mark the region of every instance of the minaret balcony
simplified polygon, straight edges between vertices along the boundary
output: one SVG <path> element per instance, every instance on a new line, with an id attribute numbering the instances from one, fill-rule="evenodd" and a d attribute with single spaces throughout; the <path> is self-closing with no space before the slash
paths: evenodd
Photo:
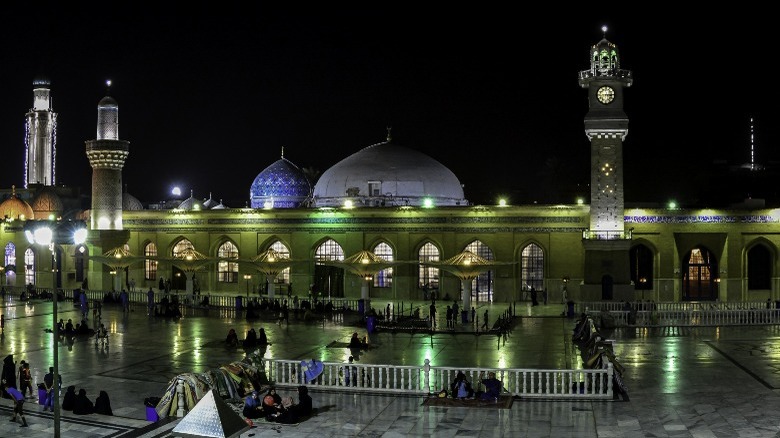
<path id="1" fill-rule="evenodd" d="M 582 231 L 582 240 L 632 240 L 632 230 L 625 231 L 619 230 L 608 231 L 604 230 L 589 230 L 587 229 Z"/>

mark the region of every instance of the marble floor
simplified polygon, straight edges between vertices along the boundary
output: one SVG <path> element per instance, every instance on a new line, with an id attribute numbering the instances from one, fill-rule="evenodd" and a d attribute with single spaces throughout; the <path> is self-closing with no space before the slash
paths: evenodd
<path id="1" fill-rule="evenodd" d="M 613 341 L 618 358 L 625 367 L 624 378 L 629 390 L 630 401 L 537 401 L 516 399 L 510 409 L 443 408 L 422 406 L 422 397 L 349 394 L 310 388 L 318 414 L 299 425 L 290 426 L 261 422 L 240 437 L 284 436 L 334 436 L 388 437 L 415 436 L 458 437 L 514 436 L 541 437 L 780 437 L 780 326 L 758 327 L 660 328 L 623 328 L 601 333 Z M 264 328 L 271 344 L 265 356 L 300 360 L 317 357 L 324 361 L 346 361 L 350 350 L 326 347 L 331 341 L 347 342 L 355 327 L 349 317 L 314 325 L 296 321 L 280 326 L 270 321 L 249 322 L 227 310 L 187 310 L 179 321 L 147 316 L 144 306 L 137 305 L 126 315 L 117 307 L 105 305 L 102 319 L 111 332 L 110 348 L 95 347 L 92 340 L 81 339 L 59 345 L 60 370 L 64 384 L 84 388 L 93 400 L 102 389 L 108 391 L 115 416 L 62 414 L 60 435 L 67 437 L 167 437 L 180 419 L 146 422 L 145 397 L 162 395 L 170 379 L 183 372 L 199 372 L 241 359 L 243 352 L 228 349 L 219 344 L 231 327 L 244 334 L 249 327 Z M 422 334 L 378 332 L 370 336 L 375 347 L 360 355 L 358 362 L 405 365 L 422 363 L 427 357 L 434 365 L 453 366 L 559 368 L 575 365 L 579 358 L 572 350 L 570 339 L 574 321 L 560 316 L 562 304 L 533 307 L 524 302 L 517 304 L 517 313 L 525 316 L 505 340 L 491 335 L 474 336 L 473 327 L 460 325 L 455 333 Z M 52 323 L 52 303 L 23 304 L 10 301 L 0 308 L 6 319 L 5 332 L 0 341 L 0 356 L 29 361 L 35 383 L 40 382 L 52 361 L 52 335 L 43 330 Z M 32 399 L 25 406 L 28 429 L 6 420 L 0 422 L 0 437 L 53 437 L 53 417 Z M 60 305 L 60 318 L 78 320 L 77 308 Z M 10 400 L 1 399 L 0 411 L 10 420 L 12 404 Z M 508 305 L 487 305 L 491 315 L 502 313 Z M 382 309 L 386 302 L 374 301 Z M 485 305 L 476 309 L 481 316 Z"/>

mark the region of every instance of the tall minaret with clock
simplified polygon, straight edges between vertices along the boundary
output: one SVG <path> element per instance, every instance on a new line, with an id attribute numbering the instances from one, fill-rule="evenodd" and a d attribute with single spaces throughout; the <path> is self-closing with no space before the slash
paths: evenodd
<path id="1" fill-rule="evenodd" d="M 630 283 L 629 261 L 630 233 L 625 232 L 624 221 L 623 156 L 622 152 L 623 142 L 628 132 L 628 118 L 623 110 L 624 90 L 632 85 L 632 72 L 620 68 L 620 56 L 617 46 L 606 39 L 606 27 L 602 27 L 604 38 L 590 48 L 590 69 L 579 72 L 579 85 L 588 91 L 588 111 L 584 120 L 585 133 L 591 145 L 590 167 L 591 171 L 590 228 L 583 236 L 586 252 L 585 285 L 591 285 L 592 290 L 601 285 L 601 296 L 588 297 L 594 299 L 614 299 L 613 294 L 619 287 Z"/>

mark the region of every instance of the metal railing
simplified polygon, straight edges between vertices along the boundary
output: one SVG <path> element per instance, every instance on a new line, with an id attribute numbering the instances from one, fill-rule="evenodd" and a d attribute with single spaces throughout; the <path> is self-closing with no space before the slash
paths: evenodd
<path id="1" fill-rule="evenodd" d="M 634 312 L 628 311 L 587 311 L 586 313 L 595 320 L 599 322 L 599 326 L 604 326 L 604 315 L 607 314 L 615 326 L 657 326 L 666 327 L 689 326 L 693 327 L 700 326 L 733 326 L 756 325 L 780 325 L 780 309 L 750 309 L 730 310 L 707 309 L 703 310 L 639 311 Z"/>
<path id="2" fill-rule="evenodd" d="M 356 392 L 420 394 L 428 395 L 449 388 L 459 371 L 464 372 L 475 388 L 480 379 L 487 371 L 496 372 L 496 378 L 502 381 L 505 393 L 524 398 L 547 399 L 584 399 L 609 400 L 613 398 L 612 384 L 613 368 L 611 363 L 604 369 L 580 369 L 574 370 L 552 369 L 497 369 L 442 367 L 431 366 L 427 358 L 423 366 L 406 366 L 375 364 L 339 363 L 327 362 L 323 363 L 323 371 L 313 382 L 306 382 L 302 370 L 306 366 L 306 362 L 275 359 L 263 359 L 264 365 L 269 381 L 280 387 L 292 387 L 303 384 L 312 385 L 325 389 L 333 389 Z"/>

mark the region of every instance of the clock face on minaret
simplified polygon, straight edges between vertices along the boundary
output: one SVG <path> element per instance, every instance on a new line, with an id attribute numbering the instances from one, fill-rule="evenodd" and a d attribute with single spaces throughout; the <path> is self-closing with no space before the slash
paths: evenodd
<path id="1" fill-rule="evenodd" d="M 611 103 L 615 97 L 615 93 L 614 89 L 608 86 L 603 86 L 597 89 L 597 98 L 601 103 L 606 105 Z"/>

